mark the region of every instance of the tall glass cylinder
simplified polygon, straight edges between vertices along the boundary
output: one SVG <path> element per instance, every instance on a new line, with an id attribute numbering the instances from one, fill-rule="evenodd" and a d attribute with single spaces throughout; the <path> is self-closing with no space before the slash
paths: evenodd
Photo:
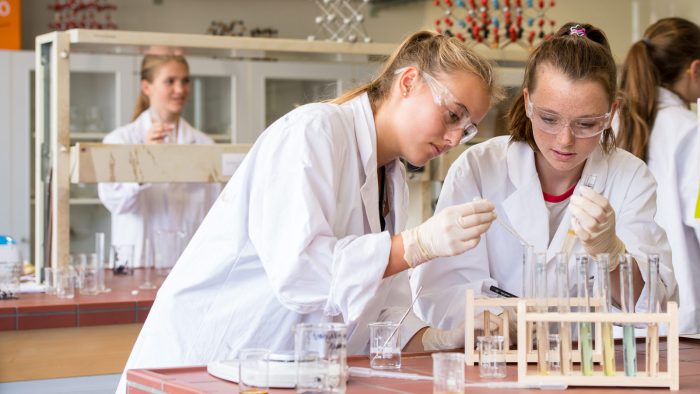
<path id="1" fill-rule="evenodd" d="M 547 287 L 547 278 L 546 253 L 535 253 L 535 278 L 536 312 L 541 313 L 548 312 Z M 549 324 L 546 322 L 536 322 L 537 340 L 538 370 L 540 374 L 545 375 L 549 374 L 549 367 L 547 358 L 549 351 Z"/>
<path id="2" fill-rule="evenodd" d="M 105 271 L 104 267 L 105 259 L 105 234 L 101 232 L 97 232 L 95 235 L 95 252 L 96 256 L 97 282 L 97 291 L 101 293 L 111 291 L 111 289 L 105 287 Z"/>
<path id="3" fill-rule="evenodd" d="M 579 302 L 580 300 L 579 312 L 586 313 L 590 313 L 590 299 L 592 292 L 591 282 L 589 279 L 589 257 L 585 254 L 577 254 L 576 259 L 578 278 L 577 285 Z M 591 322 L 583 321 L 579 323 L 579 347 L 581 355 L 581 371 L 583 376 L 591 376 L 593 373 L 593 363 L 592 350 L 593 352 L 592 327 Z"/>
<path id="4" fill-rule="evenodd" d="M 648 302 L 647 308 L 649 313 L 660 313 L 660 302 L 658 294 L 658 283 L 660 258 L 658 254 L 649 254 L 648 257 Z M 659 368 L 658 364 L 659 350 L 659 335 L 657 323 L 649 323 L 647 328 L 646 351 L 646 364 L 647 374 L 654 377 L 658 375 Z"/>
<path id="5" fill-rule="evenodd" d="M 564 253 L 558 253 L 556 267 L 556 283 L 557 309 L 559 313 L 565 314 L 570 312 L 570 290 L 569 281 L 568 254 Z M 571 322 L 561 322 L 559 329 L 561 374 L 566 375 L 570 375 L 572 368 L 571 345 Z"/>
<path id="6" fill-rule="evenodd" d="M 598 292 L 597 297 L 601 303 L 601 310 L 604 314 L 612 312 L 610 278 L 609 270 L 610 266 L 610 255 L 606 253 L 601 253 L 596 256 L 597 264 L 597 270 Z M 605 376 L 614 376 L 616 371 L 614 341 L 612 329 L 612 322 L 602 322 L 603 359 L 603 368 Z"/>
<path id="7" fill-rule="evenodd" d="M 619 256 L 621 311 L 624 313 L 634 314 L 635 309 L 632 269 L 633 270 L 634 258 L 628 253 Z M 636 376 L 636 343 L 634 329 L 634 325 L 630 323 L 625 323 L 623 329 L 623 354 L 625 373 L 626 376 Z"/>

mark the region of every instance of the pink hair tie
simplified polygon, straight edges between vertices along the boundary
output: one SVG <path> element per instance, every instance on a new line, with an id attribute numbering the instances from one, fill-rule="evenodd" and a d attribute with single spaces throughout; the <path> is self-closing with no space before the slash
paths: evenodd
<path id="1" fill-rule="evenodd" d="M 576 35 L 580 37 L 584 37 L 586 36 L 586 32 L 585 28 L 584 28 L 577 24 L 578 25 L 571 26 L 569 30 L 569 35 Z"/>

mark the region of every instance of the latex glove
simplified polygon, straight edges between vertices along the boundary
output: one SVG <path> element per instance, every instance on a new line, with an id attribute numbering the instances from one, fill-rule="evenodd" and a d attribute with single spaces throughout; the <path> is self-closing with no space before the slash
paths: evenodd
<path id="1" fill-rule="evenodd" d="M 571 225 L 577 236 L 581 241 L 587 253 L 592 256 L 602 253 L 610 253 L 611 270 L 617 266 L 618 255 L 625 252 L 625 245 L 617 236 L 615 230 L 615 213 L 608 200 L 590 188 L 582 186 L 580 190 L 581 196 L 572 196 L 568 209 L 572 217 Z"/>
<path id="2" fill-rule="evenodd" d="M 465 343 L 465 327 L 463 322 L 457 328 L 450 330 L 444 330 L 430 327 L 426 329 L 422 337 L 422 343 L 425 351 L 445 350 L 463 348 Z"/>
<path id="3" fill-rule="evenodd" d="M 481 235 L 488 230 L 491 224 L 496 217 L 494 204 L 486 200 L 480 200 L 446 208 L 417 227 L 403 231 L 401 235 L 403 239 L 405 260 L 412 268 L 427 261 L 440 257 L 457 255 L 475 247 L 479 243 Z"/>

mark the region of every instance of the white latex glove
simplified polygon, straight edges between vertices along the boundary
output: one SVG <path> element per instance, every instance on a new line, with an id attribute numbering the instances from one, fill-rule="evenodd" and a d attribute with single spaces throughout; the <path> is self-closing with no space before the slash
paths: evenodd
<path id="1" fill-rule="evenodd" d="M 615 232 L 615 213 L 608 200 L 590 188 L 582 186 L 580 190 L 581 196 L 572 196 L 568 209 L 572 217 L 571 225 L 589 255 L 594 256 L 600 253 L 610 253 L 611 270 L 617 266 L 619 254 L 625 253 L 625 245 L 617 236 Z"/>
<path id="2" fill-rule="evenodd" d="M 425 351 L 447 350 L 463 348 L 465 343 L 465 327 L 463 322 L 457 328 L 450 330 L 443 330 L 431 327 L 427 328 L 422 337 L 422 343 Z"/>
<path id="3" fill-rule="evenodd" d="M 457 255 L 475 247 L 479 243 L 481 235 L 488 230 L 492 222 L 496 217 L 494 204 L 486 200 L 480 200 L 446 208 L 420 225 L 401 233 L 404 246 L 404 257 L 410 267 L 415 267 L 425 262 L 436 258 Z"/>

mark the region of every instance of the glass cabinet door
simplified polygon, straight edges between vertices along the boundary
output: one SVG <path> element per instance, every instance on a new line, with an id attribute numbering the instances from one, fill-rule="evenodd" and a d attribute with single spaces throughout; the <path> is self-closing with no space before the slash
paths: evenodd
<path id="1" fill-rule="evenodd" d="M 230 76 L 207 76 L 191 75 L 191 88 L 190 97 L 185 107 L 183 114 L 184 119 L 194 127 L 202 132 L 206 133 L 219 142 L 230 142 L 231 131 L 232 107 L 232 81 Z"/>
<path id="2" fill-rule="evenodd" d="M 277 78 L 269 78 L 265 80 L 265 128 L 288 112 L 297 107 L 307 103 L 315 102 L 335 98 L 338 94 L 338 84 L 337 80 L 284 79 Z"/>

